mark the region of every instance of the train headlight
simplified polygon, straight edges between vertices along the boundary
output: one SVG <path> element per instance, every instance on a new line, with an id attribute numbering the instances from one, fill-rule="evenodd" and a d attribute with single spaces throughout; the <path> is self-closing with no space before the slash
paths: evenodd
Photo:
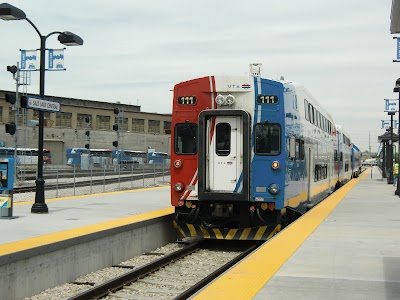
<path id="1" fill-rule="evenodd" d="M 279 169 L 279 162 L 277 161 L 273 161 L 271 166 L 273 166 L 271 167 L 275 170 Z"/>
<path id="2" fill-rule="evenodd" d="M 225 99 L 226 105 L 233 105 L 235 101 L 235 97 L 233 95 L 229 94 L 230 95 L 227 95 Z"/>
<path id="3" fill-rule="evenodd" d="M 182 162 L 179 158 L 178 160 L 175 160 L 174 163 L 174 167 L 176 168 L 180 168 L 182 166 Z"/>
<path id="4" fill-rule="evenodd" d="M 220 95 L 217 95 L 215 100 L 218 106 L 219 105 L 224 105 L 225 103 L 225 97 L 223 95 L 219 94 Z"/>
<path id="5" fill-rule="evenodd" d="M 275 195 L 279 193 L 279 187 L 275 184 L 274 183 L 272 184 L 268 187 L 268 191 L 272 194 Z"/>
<path id="6" fill-rule="evenodd" d="M 174 186 L 174 190 L 177 192 L 182 192 L 184 188 L 184 184 L 181 182 L 177 182 Z"/>

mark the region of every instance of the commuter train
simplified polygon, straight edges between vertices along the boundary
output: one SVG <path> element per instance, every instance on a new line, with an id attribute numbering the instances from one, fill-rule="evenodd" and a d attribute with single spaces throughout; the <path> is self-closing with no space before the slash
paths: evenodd
<path id="1" fill-rule="evenodd" d="M 225 76 L 211 76 L 191 80 L 174 85 L 171 142 L 171 205 L 175 207 L 174 225 L 183 237 L 195 237 L 213 239 L 266 240 L 318 203 L 335 190 L 360 173 L 360 151 L 351 141 L 350 137 L 341 126 L 336 125 L 332 117 L 303 86 L 282 80 L 271 80 L 255 75 L 237 77 Z"/>

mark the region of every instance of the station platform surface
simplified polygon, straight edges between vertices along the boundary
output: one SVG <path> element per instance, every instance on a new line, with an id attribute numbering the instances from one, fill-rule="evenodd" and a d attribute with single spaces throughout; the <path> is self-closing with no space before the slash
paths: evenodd
<path id="1" fill-rule="evenodd" d="M 169 209 L 173 212 L 170 203 L 170 191 L 169 186 L 161 186 L 134 190 L 113 192 L 49 199 L 45 201 L 49 209 L 49 213 L 31 213 L 33 201 L 27 202 L 20 202 L 14 203 L 12 216 L 18 217 L 13 219 L 0 218 L 0 248 L 6 244 L 72 229 L 118 219 L 137 215 L 158 210 Z"/>
<path id="2" fill-rule="evenodd" d="M 400 198 L 394 194 L 395 188 L 384 179 L 376 166 L 367 170 L 357 179 L 352 180 L 295 222 L 283 230 L 244 261 L 236 265 L 195 296 L 192 299 L 234 299 L 281 300 L 294 299 L 299 300 L 368 299 L 400 299 Z"/>
<path id="3" fill-rule="evenodd" d="M 300 299 L 400 299 L 400 198 L 394 194 L 395 187 L 388 184 L 376 167 L 364 172 L 358 179 L 352 180 L 309 212 L 275 236 L 244 261 L 235 266 L 194 297 L 192 299 L 269 299 L 273 300 Z M 49 209 L 49 214 L 31 214 L 32 202 L 14 203 L 13 214 L 17 219 L 0 219 L 0 250 L 4 246 L 55 233 L 77 229 L 99 223 L 163 210 L 173 213 L 169 200 L 169 186 L 144 189 L 87 195 L 45 200 Z"/>

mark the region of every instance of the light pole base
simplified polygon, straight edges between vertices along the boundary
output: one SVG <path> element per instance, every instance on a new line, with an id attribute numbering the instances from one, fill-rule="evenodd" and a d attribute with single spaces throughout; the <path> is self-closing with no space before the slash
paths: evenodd
<path id="1" fill-rule="evenodd" d="M 46 203 L 35 203 L 32 205 L 31 212 L 32 213 L 48 213 L 48 207 Z"/>

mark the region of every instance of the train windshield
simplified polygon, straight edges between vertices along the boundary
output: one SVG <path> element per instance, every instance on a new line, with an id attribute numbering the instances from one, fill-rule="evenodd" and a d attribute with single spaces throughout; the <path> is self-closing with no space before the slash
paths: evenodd
<path id="1" fill-rule="evenodd" d="M 255 124 L 255 154 L 260 155 L 278 155 L 281 151 L 280 147 L 281 131 L 281 125 L 274 123 L 264 123 L 260 124 Z"/>
<path id="2" fill-rule="evenodd" d="M 174 150 L 176 154 L 197 154 L 197 124 L 191 123 L 183 123 L 181 124 L 176 124 L 175 129 L 175 135 Z"/>

